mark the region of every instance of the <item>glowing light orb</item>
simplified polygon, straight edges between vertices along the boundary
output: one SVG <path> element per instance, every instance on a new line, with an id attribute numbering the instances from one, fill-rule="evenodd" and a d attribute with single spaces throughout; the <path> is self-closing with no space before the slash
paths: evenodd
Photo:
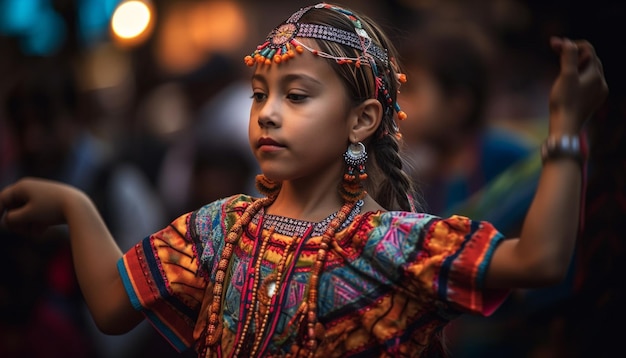
<path id="1" fill-rule="evenodd" d="M 132 39 L 140 36 L 148 29 L 152 16 L 150 7 L 144 1 L 136 1 L 127 1 L 119 5 L 112 16 L 111 23 L 112 30 L 115 35 L 122 39 Z"/>

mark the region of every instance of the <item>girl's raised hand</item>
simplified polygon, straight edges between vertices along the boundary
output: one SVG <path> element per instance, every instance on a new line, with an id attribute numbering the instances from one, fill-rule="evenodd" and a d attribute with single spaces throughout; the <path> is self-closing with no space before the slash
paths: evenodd
<path id="1" fill-rule="evenodd" d="M 65 223 L 64 206 L 67 201 L 82 196 L 81 192 L 74 188 L 64 184 L 42 179 L 24 178 L 0 191 L 0 212 L 2 216 L 0 220 L 0 225 L 5 228 L 28 236 L 39 235 L 50 226 Z"/>
<path id="2" fill-rule="evenodd" d="M 602 63 L 596 54 L 594 48 L 588 41 L 582 40 L 573 41 L 566 38 L 551 37 L 551 48 L 560 55 L 560 72 L 552 87 L 549 100 L 551 114 L 550 133 L 558 135 L 563 134 L 575 134 L 579 132 L 583 125 L 604 102 L 608 94 L 608 87 L 604 76 Z"/>

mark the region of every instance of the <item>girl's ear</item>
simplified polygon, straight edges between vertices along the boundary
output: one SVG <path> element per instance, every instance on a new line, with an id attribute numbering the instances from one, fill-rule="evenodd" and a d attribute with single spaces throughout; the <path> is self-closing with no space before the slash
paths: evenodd
<path id="1" fill-rule="evenodd" d="M 376 130 L 381 123 L 383 111 L 381 103 L 375 99 L 367 99 L 352 110 L 352 114 L 350 126 L 350 139 L 355 139 L 359 141 L 363 141 L 370 137 Z"/>

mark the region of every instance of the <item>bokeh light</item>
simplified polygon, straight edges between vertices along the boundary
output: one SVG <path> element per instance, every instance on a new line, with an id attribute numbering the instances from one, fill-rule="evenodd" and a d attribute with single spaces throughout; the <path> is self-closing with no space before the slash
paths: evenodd
<path id="1" fill-rule="evenodd" d="M 136 45 L 144 41 L 150 35 L 154 16 L 154 10 L 148 1 L 131 0 L 120 3 L 114 12 L 111 21 L 111 31 L 118 44 L 125 45 Z"/>
<path id="2" fill-rule="evenodd" d="M 59 51 L 65 43 L 67 36 L 67 28 L 63 19 L 60 15 L 53 7 L 51 1 L 45 0 L 5 0 L 0 2 L 0 34 L 14 36 L 18 39 L 22 51 L 27 54 L 42 56 L 53 54 Z"/>
<path id="3" fill-rule="evenodd" d="M 203 63 L 215 53 L 227 53 L 239 50 L 249 31 L 249 22 L 242 6 L 238 1 L 216 0 L 172 2 L 161 20 L 160 27 L 156 40 L 155 56 L 160 67 L 166 72 L 176 74 L 188 73 Z"/>

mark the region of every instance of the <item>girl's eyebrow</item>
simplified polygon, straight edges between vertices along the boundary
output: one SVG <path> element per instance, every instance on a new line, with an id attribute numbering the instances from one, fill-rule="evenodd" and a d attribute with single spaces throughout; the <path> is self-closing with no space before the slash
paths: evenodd
<path id="1" fill-rule="evenodd" d="M 251 81 L 258 81 L 262 83 L 263 84 L 267 84 L 266 77 L 260 74 L 256 74 L 256 73 L 251 77 Z"/>
<path id="2" fill-rule="evenodd" d="M 297 73 L 291 73 L 293 74 L 288 74 L 280 78 L 280 84 L 284 84 L 296 81 L 301 81 L 308 82 L 314 85 L 322 85 L 323 83 L 315 78 L 305 74 Z M 267 84 L 267 80 L 264 75 L 255 73 L 252 77 L 251 81 L 258 81 L 263 84 Z"/>
<path id="3" fill-rule="evenodd" d="M 313 77 L 309 76 L 305 74 L 297 73 L 299 74 L 289 74 L 284 76 L 281 80 L 281 82 L 286 83 L 297 81 L 302 81 L 311 83 L 315 85 L 322 85 L 322 82 Z"/>

